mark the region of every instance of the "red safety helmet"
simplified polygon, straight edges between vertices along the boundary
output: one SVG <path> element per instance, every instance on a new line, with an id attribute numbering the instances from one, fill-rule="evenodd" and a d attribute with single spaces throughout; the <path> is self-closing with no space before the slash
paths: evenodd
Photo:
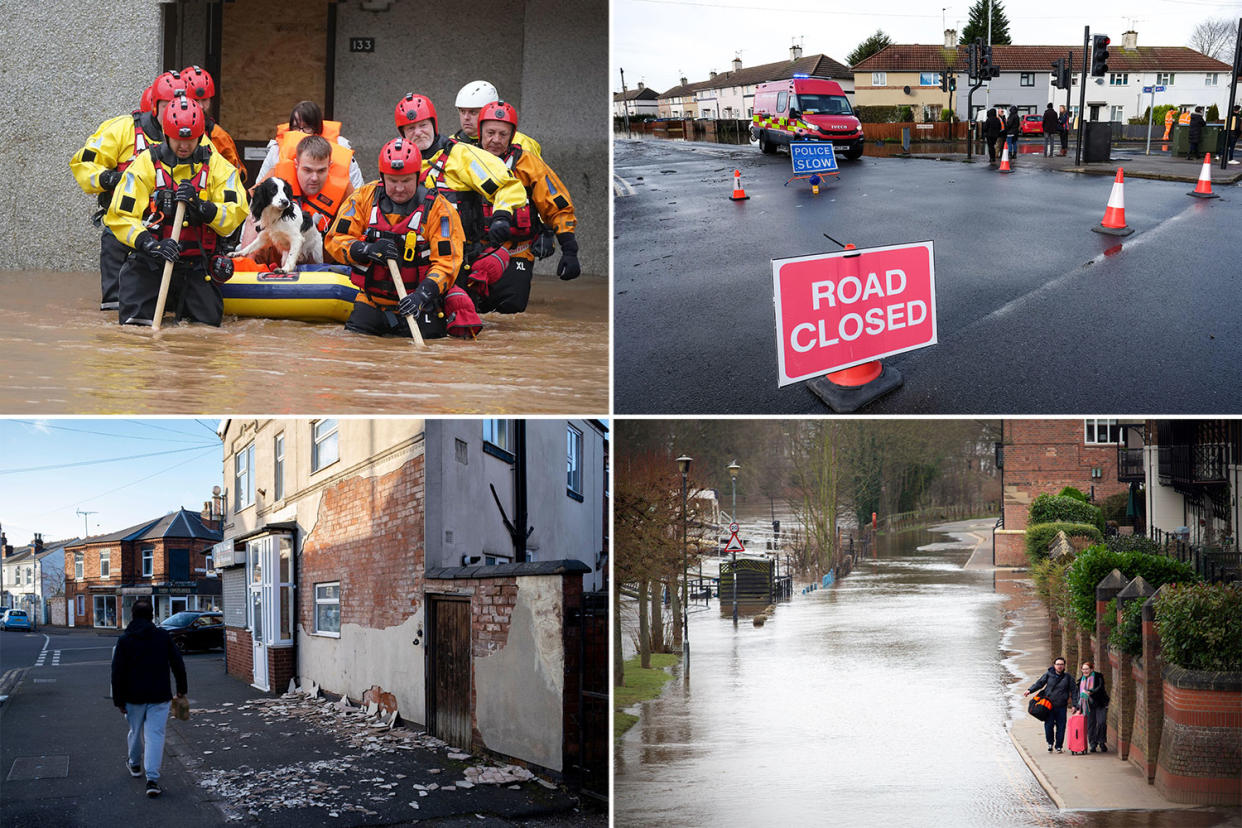
<path id="1" fill-rule="evenodd" d="M 436 112 L 434 106 L 428 97 L 408 92 L 398 103 L 395 110 L 395 122 L 399 133 L 404 126 L 428 119 L 432 120 L 434 129 L 438 132 L 438 124 Z"/>
<path id="2" fill-rule="evenodd" d="M 205 132 L 205 118 L 201 107 L 198 102 L 182 95 L 169 103 L 165 108 L 160 120 L 165 138 L 192 139 L 199 139 Z"/>
<path id="3" fill-rule="evenodd" d="M 511 104 L 501 101 L 494 101 L 481 108 L 478 118 L 480 128 L 484 121 L 498 121 L 511 124 L 516 132 L 518 121 L 518 116 L 516 110 Z"/>
<path id="4" fill-rule="evenodd" d="M 153 91 L 153 84 L 145 88 L 140 98 L 139 111 L 144 112 L 149 112 L 153 110 L 153 103 L 152 99 Z"/>
<path id="5" fill-rule="evenodd" d="M 186 85 L 178 73 L 170 71 L 164 73 L 157 77 L 152 86 L 151 104 L 153 108 L 161 101 L 172 101 L 179 95 L 186 95 Z"/>
<path id="6" fill-rule="evenodd" d="M 379 172 L 396 175 L 404 175 L 421 172 L 422 158 L 421 153 L 418 148 L 413 142 L 400 138 L 389 141 L 380 151 L 378 163 Z"/>
<path id="7" fill-rule="evenodd" d="M 215 91 L 213 78 L 210 73 L 195 64 L 180 71 L 180 76 L 186 85 L 188 95 L 195 100 L 202 100 L 214 97 Z"/>

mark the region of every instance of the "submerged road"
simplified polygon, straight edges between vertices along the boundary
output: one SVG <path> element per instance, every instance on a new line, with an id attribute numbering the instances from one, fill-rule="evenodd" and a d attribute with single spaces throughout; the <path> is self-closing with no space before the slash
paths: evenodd
<path id="1" fill-rule="evenodd" d="M 771 259 L 838 250 L 823 234 L 864 247 L 934 240 L 939 344 L 887 360 L 904 374 L 904 386 L 858 413 L 1067 413 L 1092 411 L 1242 412 L 1242 189 L 1217 186 L 1221 199 L 1189 199 L 1185 183 L 1132 179 L 1125 183 L 1126 220 L 1136 233 L 1121 239 L 1090 232 L 1102 219 L 1113 182 L 1107 178 L 1036 170 L 1019 163 L 1008 177 L 982 165 L 884 157 L 842 162 L 842 174 L 813 197 L 805 181 L 787 186 L 789 156 L 763 156 L 754 147 L 625 139 L 614 142 L 614 394 L 617 413 L 829 413 L 803 382 L 778 390 Z M 748 201 L 730 202 L 733 169 L 740 169 Z"/>

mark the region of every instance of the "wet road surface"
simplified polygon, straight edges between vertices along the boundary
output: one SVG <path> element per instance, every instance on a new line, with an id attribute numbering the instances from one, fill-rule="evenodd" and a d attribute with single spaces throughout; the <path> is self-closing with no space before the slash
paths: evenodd
<path id="1" fill-rule="evenodd" d="M 478 341 L 437 340 L 421 353 L 406 339 L 369 337 L 346 332 L 342 324 L 227 317 L 221 328 L 167 323 L 157 337 L 149 328 L 117 325 L 116 312 L 98 312 L 98 273 L 8 272 L 0 276 L 0 383 L 5 391 L 0 414 L 201 414 L 205 412 L 281 414 L 598 413 L 608 411 L 608 291 L 606 279 L 586 277 L 570 282 L 536 278 L 527 313 L 507 316 L 488 314 Z"/>
<path id="2" fill-rule="evenodd" d="M 1102 219 L 1113 183 L 1104 178 L 1036 170 L 1017 161 L 1013 175 L 999 175 L 985 165 L 888 158 L 842 161 L 842 174 L 813 197 L 805 181 L 783 186 L 790 173 L 788 155 L 764 156 L 749 147 L 624 139 L 614 143 L 618 197 L 614 199 L 616 411 L 624 413 L 828 413 L 828 409 L 801 383 L 778 389 L 770 259 L 838 250 L 823 234 L 864 247 L 932 239 L 935 243 L 939 345 L 889 358 L 905 376 L 905 386 L 859 413 L 1064 413 L 1096 409 L 1182 412 L 1242 410 L 1242 319 L 1236 304 L 1242 289 L 1242 198 L 1237 187 L 1216 188 L 1222 197 L 1208 202 L 1187 198 L 1187 184 L 1133 179 L 1125 187 L 1126 220 L 1136 233 L 1121 240 L 1089 231 Z M 729 201 L 735 167 L 750 200 Z"/>

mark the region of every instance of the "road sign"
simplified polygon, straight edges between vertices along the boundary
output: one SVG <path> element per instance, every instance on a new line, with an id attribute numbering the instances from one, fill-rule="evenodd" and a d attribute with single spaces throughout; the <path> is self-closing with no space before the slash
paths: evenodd
<path id="1" fill-rule="evenodd" d="M 730 539 L 725 547 L 724 551 L 729 552 L 746 552 L 735 530 L 731 535 Z"/>
<path id="2" fill-rule="evenodd" d="M 792 164 L 792 172 L 797 176 L 831 173 L 838 173 L 838 168 L 832 143 L 825 141 L 794 141 L 789 144 Z"/>
<path id="3" fill-rule="evenodd" d="M 734 522 L 729 525 L 729 531 L 734 534 L 738 533 L 740 529 L 739 523 Z"/>
<path id="4" fill-rule="evenodd" d="M 937 343 L 933 242 L 912 243 L 772 260 L 778 365 L 778 386 L 784 385 Z"/>
<path id="5" fill-rule="evenodd" d="M 1142 92 L 1145 94 L 1156 92 L 1163 92 L 1167 90 L 1165 86 L 1158 85 L 1156 86 L 1147 86 L 1143 87 Z"/>

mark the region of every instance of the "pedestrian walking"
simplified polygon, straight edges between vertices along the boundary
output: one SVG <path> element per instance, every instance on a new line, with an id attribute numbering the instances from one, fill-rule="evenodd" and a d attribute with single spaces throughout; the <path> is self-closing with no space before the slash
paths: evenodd
<path id="1" fill-rule="evenodd" d="M 1005 124 L 1006 140 L 1009 150 L 1011 165 L 1016 158 L 1018 141 L 1020 130 L 1020 121 L 1017 106 L 1010 106 L 1008 117 Z"/>
<path id="2" fill-rule="evenodd" d="M 1081 672 L 1075 697 L 1075 708 L 1086 716 L 1086 733 L 1091 752 L 1107 752 L 1106 740 L 1108 696 L 1105 687 L 1103 675 L 1094 670 L 1093 661 L 1085 661 L 1081 667 Z"/>
<path id="3" fill-rule="evenodd" d="M 1199 145 L 1202 137 L 1202 133 L 1206 124 L 1203 114 L 1203 106 L 1196 106 L 1190 117 L 1188 129 L 1188 144 L 1189 146 L 1187 158 L 1193 160 L 1202 160 L 1199 150 Z"/>
<path id="4" fill-rule="evenodd" d="M 1059 111 L 1058 128 L 1060 135 L 1061 156 L 1066 156 L 1068 149 L 1068 140 L 1070 116 L 1065 106 L 1061 105 Z"/>
<path id="5" fill-rule="evenodd" d="M 114 648 L 111 677 L 113 702 L 122 712 L 129 722 L 127 768 L 132 777 L 141 777 L 145 768 L 147 797 L 157 797 L 162 792 L 159 783 L 167 719 L 172 698 L 169 680 L 170 669 L 176 680 L 177 698 L 183 698 L 187 691 L 187 679 L 183 660 L 169 633 L 153 623 L 153 609 L 150 600 L 139 598 L 132 606 L 130 623 Z"/>
<path id="6" fill-rule="evenodd" d="M 1045 157 L 1052 157 L 1054 153 L 1057 136 L 1060 130 L 1060 121 L 1052 103 L 1049 102 L 1043 114 L 1042 128 L 1044 140 Z"/>
<path id="7" fill-rule="evenodd" d="M 983 127 L 985 144 L 986 142 L 989 158 L 989 163 L 994 166 L 997 162 L 998 144 L 1005 129 L 994 107 L 987 110 L 987 116 Z"/>
<path id="8" fill-rule="evenodd" d="M 1044 723 L 1046 740 L 1050 754 L 1055 749 L 1057 753 L 1062 753 L 1067 719 L 1067 709 L 1071 701 L 1071 695 L 1073 688 L 1073 678 L 1066 671 L 1066 662 L 1064 658 L 1057 657 L 1050 668 L 1024 693 L 1024 697 L 1042 688 L 1045 696 L 1052 705 L 1051 715 Z"/>
<path id="9" fill-rule="evenodd" d="M 1235 104 L 1230 117 L 1230 121 L 1228 139 L 1228 150 L 1227 157 L 1228 163 L 1236 165 L 1240 163 L 1235 157 L 1237 143 L 1242 132 L 1242 104 Z"/>

